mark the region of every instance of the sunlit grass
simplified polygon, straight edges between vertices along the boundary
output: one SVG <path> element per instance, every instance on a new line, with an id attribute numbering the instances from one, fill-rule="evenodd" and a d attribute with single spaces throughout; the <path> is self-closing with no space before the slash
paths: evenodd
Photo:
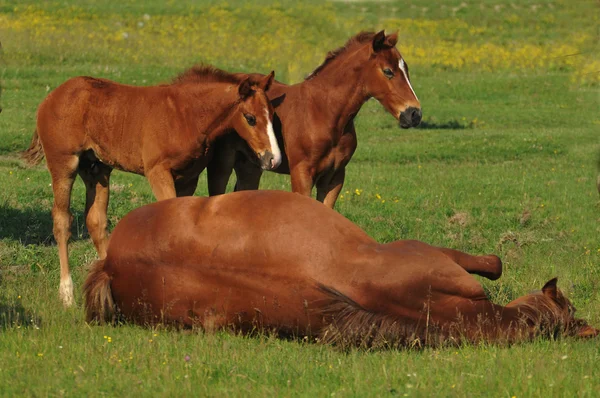
<path id="1" fill-rule="evenodd" d="M 196 62 L 207 62 L 234 71 L 276 71 L 279 80 L 296 83 L 322 62 L 327 52 L 340 46 L 358 30 L 399 30 L 399 47 L 410 66 L 412 82 L 423 106 L 424 122 L 420 129 L 399 130 L 396 122 L 375 100 L 367 102 L 356 119 L 359 147 L 347 170 L 347 179 L 336 209 L 382 243 L 407 237 L 477 253 L 497 253 L 503 258 L 505 274 L 498 282 L 482 281 L 491 299 L 502 304 L 539 287 L 554 275 L 578 309 L 578 315 L 600 326 L 600 204 L 596 187 L 600 120 L 598 104 L 599 64 L 596 3 L 581 1 L 511 1 L 479 0 L 392 2 L 255 2 L 183 1 L 160 2 L 118 1 L 42 2 L 26 0 L 0 4 L 0 36 L 3 52 L 0 75 L 2 89 L 0 124 L 0 396 L 110 395 L 219 396 L 596 396 L 600 394 L 600 355 L 598 341 L 538 341 L 506 348 L 483 345 L 438 350 L 342 353 L 334 349 L 300 341 L 283 341 L 270 336 L 243 337 L 227 334 L 188 333 L 158 328 L 92 326 L 85 324 L 79 288 L 96 253 L 86 234 L 83 220 L 84 186 L 78 179 L 73 191 L 73 239 L 70 246 L 77 307 L 64 311 L 58 298 L 59 264 L 52 234 L 50 176 L 44 165 L 26 168 L 16 154 L 30 143 L 38 103 L 56 86 L 74 75 L 96 75 L 135 85 L 162 83 Z M 145 178 L 114 171 L 108 212 L 111 228 L 129 211 L 155 200 Z M 261 187 L 290 190 L 289 177 L 266 172 Z M 206 175 L 202 174 L 196 195 L 207 195 Z"/>
<path id="2" fill-rule="evenodd" d="M 277 70 L 284 81 L 297 82 L 321 61 L 327 51 L 339 46 L 350 36 L 366 28 L 396 30 L 401 32 L 400 49 L 411 64 L 443 69 L 491 71 L 502 70 L 567 70 L 575 81 L 598 84 L 600 75 L 595 73 L 600 61 L 598 53 L 587 54 L 598 38 L 593 32 L 573 30 L 564 36 L 548 38 L 541 32 L 557 28 L 557 19 L 548 7 L 540 8 L 540 17 L 531 29 L 534 34 L 514 40 L 498 40 L 504 30 L 510 31 L 526 21 L 515 12 L 501 12 L 502 24 L 488 25 L 456 18 L 428 19 L 425 11 L 420 18 L 380 17 L 375 24 L 360 12 L 343 19 L 337 17 L 338 9 L 332 4 L 295 3 L 277 4 L 267 7 L 250 3 L 238 5 L 218 4 L 199 6 L 191 5 L 179 14 L 125 13 L 108 12 L 96 14 L 76 5 L 49 10 L 37 5 L 14 6 L 11 11 L 0 14 L 0 28 L 11 63 L 40 64 L 53 60 L 65 63 L 97 61 L 102 65 L 123 63 L 137 65 L 159 64 L 179 67 L 197 62 L 205 62 L 239 70 Z"/>

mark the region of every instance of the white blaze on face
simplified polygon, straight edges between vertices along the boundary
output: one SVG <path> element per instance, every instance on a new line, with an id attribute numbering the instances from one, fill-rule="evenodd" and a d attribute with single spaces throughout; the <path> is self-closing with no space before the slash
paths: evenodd
<path id="1" fill-rule="evenodd" d="M 276 168 L 281 162 L 282 158 L 280 150 L 275 135 L 272 123 L 269 117 L 269 113 L 268 109 L 264 112 L 266 113 L 267 127 L 267 132 L 269 139 L 272 153 L 273 157 L 273 168 Z"/>
<path id="2" fill-rule="evenodd" d="M 405 70 L 405 64 L 403 59 L 401 58 L 399 62 L 399 68 L 403 74 L 412 92 L 415 97 L 415 99 L 419 100 L 418 99 L 416 95 L 408 78 L 407 74 Z"/>

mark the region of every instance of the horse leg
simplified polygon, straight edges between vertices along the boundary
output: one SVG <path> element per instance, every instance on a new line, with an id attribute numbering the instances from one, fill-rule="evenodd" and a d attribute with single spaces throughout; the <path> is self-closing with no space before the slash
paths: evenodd
<path id="1" fill-rule="evenodd" d="M 257 166 L 244 156 L 240 156 L 236 161 L 234 167 L 237 178 L 234 191 L 253 190 L 258 190 L 259 188 L 262 172 L 261 168 Z"/>
<path id="2" fill-rule="evenodd" d="M 197 176 L 190 179 L 184 180 L 179 180 L 175 181 L 175 189 L 177 197 L 188 196 L 193 196 L 197 187 L 198 182 L 199 178 L 199 173 Z"/>
<path id="3" fill-rule="evenodd" d="M 298 193 L 310 197 L 312 193 L 312 189 L 314 185 L 314 173 L 310 173 L 309 168 L 301 165 L 290 170 L 291 182 L 292 188 L 292 192 Z"/>
<path id="4" fill-rule="evenodd" d="M 491 280 L 497 280 L 502 274 L 502 263 L 499 257 L 494 255 L 474 256 L 457 250 L 446 248 L 436 247 L 442 252 L 468 272 L 474 274 L 482 276 Z"/>
<path id="5" fill-rule="evenodd" d="M 235 160 L 235 152 L 231 153 L 221 151 L 223 152 L 216 152 L 207 167 L 207 176 L 209 196 L 213 196 L 223 194 L 226 192 L 228 182 L 233 171 Z"/>
<path id="6" fill-rule="evenodd" d="M 95 246 L 100 259 L 104 259 L 106 256 L 107 245 L 108 241 L 107 236 L 107 211 L 109 200 L 109 192 L 110 176 L 112 168 L 100 162 L 96 162 L 90 167 L 84 169 L 80 167 L 79 174 L 86 186 L 86 205 L 85 209 L 86 225 L 89 233 Z"/>
<path id="7" fill-rule="evenodd" d="M 172 198 L 176 197 L 176 193 L 174 181 L 173 177 L 169 169 L 160 166 L 156 166 L 151 169 L 145 174 L 150 184 L 155 197 L 158 201 Z"/>
<path id="8" fill-rule="evenodd" d="M 343 187 L 344 182 L 345 178 L 345 166 L 343 168 L 336 170 L 331 178 L 327 181 L 323 183 L 320 181 L 317 182 L 317 200 L 321 201 L 328 207 L 333 209 L 340 193 Z"/>
<path id="9" fill-rule="evenodd" d="M 52 186 L 54 197 L 54 202 L 52 210 L 53 226 L 53 234 L 58 245 L 60 268 L 61 272 L 60 279 L 59 295 L 65 307 L 72 306 L 74 301 L 73 294 L 73 284 L 69 268 L 68 255 L 68 241 L 71 235 L 71 230 L 72 216 L 70 209 L 71 192 L 76 176 L 79 160 L 78 156 L 73 155 L 58 158 L 48 156 L 48 165 L 52 179 Z"/>

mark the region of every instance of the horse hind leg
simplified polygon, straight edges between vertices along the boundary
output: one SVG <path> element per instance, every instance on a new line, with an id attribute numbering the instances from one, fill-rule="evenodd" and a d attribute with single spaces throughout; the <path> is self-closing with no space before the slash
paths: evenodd
<path id="1" fill-rule="evenodd" d="M 478 275 L 493 280 L 497 280 L 502 274 L 502 264 L 501 260 L 498 256 L 494 255 L 475 256 L 453 249 L 437 247 L 437 248 L 469 273 Z"/>
<path id="2" fill-rule="evenodd" d="M 61 274 L 60 279 L 59 295 L 64 305 L 68 307 L 72 305 L 74 301 L 73 294 L 73 285 L 68 262 L 68 244 L 71 234 L 72 215 L 70 211 L 70 203 L 73 184 L 75 180 L 79 159 L 77 155 L 71 155 L 62 157 L 48 157 L 48 165 L 52 179 L 52 186 L 54 197 L 54 202 L 52 210 L 53 226 L 53 232 L 58 248 Z"/>
<path id="3" fill-rule="evenodd" d="M 113 169 L 93 157 L 82 158 L 78 172 L 84 182 L 86 189 L 86 197 L 85 216 L 87 229 L 94 244 L 100 259 L 105 259 L 108 241 L 107 234 L 107 211 L 109 200 L 109 195 L 110 175 Z"/>

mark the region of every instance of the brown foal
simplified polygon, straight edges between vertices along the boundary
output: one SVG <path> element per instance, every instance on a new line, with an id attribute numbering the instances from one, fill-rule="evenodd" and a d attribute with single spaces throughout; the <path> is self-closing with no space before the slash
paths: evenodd
<path id="1" fill-rule="evenodd" d="M 54 235 L 58 245 L 61 270 L 60 295 L 66 307 L 73 303 L 73 290 L 68 261 L 68 243 L 72 218 L 70 207 L 72 186 L 78 173 L 86 187 L 86 225 L 100 258 L 105 258 L 107 242 L 107 209 L 109 198 L 109 179 L 113 168 L 146 176 L 157 200 L 172 198 L 178 195 L 192 194 L 197 184 L 198 177 L 212 156 L 212 144 L 218 137 L 235 130 L 252 151 L 263 169 L 276 168 L 282 159 L 272 128 L 273 109 L 265 93 L 273 81 L 273 73 L 259 79 L 230 74 L 212 67 L 193 67 L 179 76 L 171 84 L 148 87 L 135 87 L 93 77 L 76 77 L 65 82 L 48 95 L 38 109 L 36 130 L 31 145 L 24 155 L 30 163 L 37 163 L 45 154 L 52 179 L 54 202 L 52 211 Z"/>
<path id="2" fill-rule="evenodd" d="M 112 233 L 107 256 L 93 265 L 84 287 L 88 321 L 113 321 L 117 319 L 143 324 L 167 323 L 210 329 L 231 327 L 244 331 L 264 328 L 285 334 L 317 336 L 322 342 L 342 345 L 375 346 L 435 345 L 448 341 L 520 341 L 539 336 L 596 336 L 599 332 L 573 316 L 575 309 L 556 287 L 556 279 L 551 280 L 538 292 L 524 296 L 504 306 L 494 304 L 487 297 L 481 285 L 470 273 L 496 279 L 503 273 L 500 259 L 494 255 L 474 256 L 455 250 L 435 247 L 418 241 L 400 241 L 380 245 L 343 216 L 307 197 L 282 191 L 246 191 L 208 198 L 188 197 L 159 202 L 136 209 L 124 217 Z"/>
<path id="3" fill-rule="evenodd" d="M 274 127 L 279 143 L 285 147 L 282 165 L 272 171 L 291 175 L 292 191 L 309 196 L 316 184 L 318 200 L 333 208 L 344 183 L 345 169 L 358 144 L 353 120 L 367 99 L 374 97 L 398 120 L 400 127 L 407 128 L 416 126 L 420 123 L 422 114 L 419 101 L 411 85 L 407 63 L 395 46 L 397 42 L 397 34 L 386 35 L 381 31 L 377 33 L 364 32 L 352 37 L 345 46 L 329 53 L 324 63 L 301 83 L 289 86 L 275 81 L 268 95 L 276 109 Z M 210 195 L 224 194 L 233 167 L 237 176 L 236 190 L 258 189 L 262 171 L 249 154 L 245 143 L 233 136 L 229 136 L 216 143 L 216 154 L 208 165 L 207 173 Z"/>

